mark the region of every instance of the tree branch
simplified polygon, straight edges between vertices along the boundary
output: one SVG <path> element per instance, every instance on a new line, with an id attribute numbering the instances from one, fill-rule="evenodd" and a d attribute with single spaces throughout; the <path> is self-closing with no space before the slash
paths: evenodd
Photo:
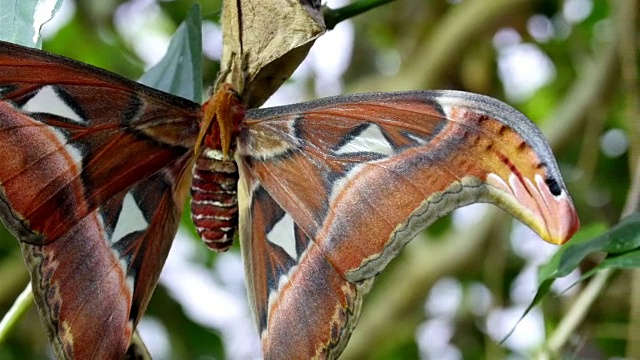
<path id="1" fill-rule="evenodd" d="M 386 4 L 396 0 L 360 0 L 362 1 L 357 1 L 341 8 L 333 9 L 324 6 L 322 10 L 324 16 L 325 24 L 328 30 L 332 30 L 339 23 L 350 18 L 354 17 L 374 8 L 375 8 Z"/>

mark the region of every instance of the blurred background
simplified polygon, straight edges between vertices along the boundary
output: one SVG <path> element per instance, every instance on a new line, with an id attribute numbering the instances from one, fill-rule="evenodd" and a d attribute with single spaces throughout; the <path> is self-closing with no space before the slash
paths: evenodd
<path id="1" fill-rule="evenodd" d="M 325 96 L 356 92 L 428 89 L 458 89 L 494 96 L 521 110 L 540 126 L 551 143 L 584 226 L 617 224 L 630 187 L 630 168 L 636 169 L 640 147 L 637 82 L 638 78 L 637 0 L 398 0 L 342 23 L 317 41 L 305 62 L 265 106 L 293 103 Z M 580 277 L 580 270 L 554 283 L 552 294 L 530 312 L 501 345 L 533 298 L 537 288 L 537 268 L 556 251 L 527 228 L 491 206 L 472 205 L 447 216 L 413 241 L 379 278 L 370 295 L 366 299 L 361 319 L 343 356 L 350 359 L 472 359 L 529 358 L 535 355 L 584 287 L 580 284 L 570 287 Z M 258 338 L 247 304 L 242 262 L 237 243 L 229 253 L 213 254 L 200 243 L 189 221 L 184 221 L 139 331 L 155 359 L 252 359 L 261 357 Z M 43 29 L 43 48 L 135 79 L 162 57 L 174 32 L 194 1 L 114 0 L 65 0 L 58 14 Z M 631 272 L 620 272 L 611 280 L 576 332 L 570 337 L 562 354 L 571 358 L 609 358 L 626 356 L 630 308 L 640 306 L 631 294 Z M 16 240 L 0 227 L 0 314 L 4 314 L 29 281 Z M 0 348 L 0 359 L 52 358 L 51 350 L 33 307 Z M 204 86 L 213 85 L 221 53 L 220 0 L 200 1 L 203 15 Z M 594 256 L 581 264 L 581 272 L 591 269 L 600 258 Z M 348 0 L 327 1 L 332 9 L 348 4 Z"/>

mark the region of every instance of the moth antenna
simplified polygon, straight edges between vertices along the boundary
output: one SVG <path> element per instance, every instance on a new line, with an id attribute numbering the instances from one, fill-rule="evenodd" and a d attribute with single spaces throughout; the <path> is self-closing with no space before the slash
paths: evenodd
<path id="1" fill-rule="evenodd" d="M 216 100 L 217 92 L 214 92 L 209 99 L 203 105 L 204 114 L 200 126 L 200 131 L 197 138 L 194 151 L 197 156 L 200 152 L 200 147 L 210 127 L 216 113 L 216 106 L 217 108 Z"/>

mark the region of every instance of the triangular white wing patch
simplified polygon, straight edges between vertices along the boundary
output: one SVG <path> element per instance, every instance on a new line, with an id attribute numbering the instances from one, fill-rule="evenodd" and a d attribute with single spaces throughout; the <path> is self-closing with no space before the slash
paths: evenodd
<path id="1" fill-rule="evenodd" d="M 47 113 L 63 117 L 79 123 L 85 124 L 87 121 L 79 116 L 55 91 L 53 87 L 49 85 L 41 88 L 36 95 L 31 98 L 22 108 L 24 110 L 30 112 L 36 112 Z"/>
<path id="2" fill-rule="evenodd" d="M 394 149 L 382 133 L 378 125 L 370 124 L 367 128 L 340 148 L 335 153 L 339 155 L 352 153 L 371 152 L 388 156 L 395 154 Z"/>
<path id="3" fill-rule="evenodd" d="M 286 213 L 273 227 L 267 235 L 267 240 L 283 249 L 293 259 L 297 259 L 298 254 L 297 253 L 293 218 L 288 214 Z"/>
<path id="4" fill-rule="evenodd" d="M 120 213 L 114 230 L 111 237 L 111 242 L 115 243 L 117 242 L 129 234 L 138 231 L 146 230 L 149 225 L 131 193 L 127 193 L 124 199 L 122 209 Z"/>

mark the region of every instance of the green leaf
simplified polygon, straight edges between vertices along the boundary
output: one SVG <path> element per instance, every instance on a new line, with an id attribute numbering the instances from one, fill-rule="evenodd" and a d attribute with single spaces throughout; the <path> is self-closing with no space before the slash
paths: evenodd
<path id="1" fill-rule="evenodd" d="M 202 50 L 201 17 L 199 5 L 195 4 L 190 10 L 185 20 L 178 28 L 171 41 L 167 52 L 161 61 L 146 72 L 138 81 L 144 84 L 199 103 L 202 101 Z"/>
<path id="2" fill-rule="evenodd" d="M 605 246 L 601 250 L 611 254 L 619 254 L 628 252 L 640 248 L 640 212 L 636 212 L 625 218 L 608 232 L 602 235 Z"/>
<path id="3" fill-rule="evenodd" d="M 607 269 L 631 269 L 640 267 L 640 248 L 630 252 L 624 253 L 620 255 L 608 257 L 601 262 L 594 268 L 584 274 L 581 277 L 579 281 L 582 281 L 587 278 L 602 270 Z"/>
<path id="4" fill-rule="evenodd" d="M 591 224 L 582 228 L 579 232 L 574 235 L 570 242 L 559 249 L 546 264 L 542 265 L 538 271 L 538 288 L 536 294 L 513 327 L 502 340 L 501 343 L 507 340 L 513 333 L 520 322 L 531 310 L 534 306 L 538 305 L 551 290 L 551 286 L 556 278 L 562 277 L 567 275 L 577 267 L 586 254 L 584 254 L 585 249 L 590 248 L 584 244 L 589 245 L 594 238 L 606 231 L 606 225 L 600 223 L 596 224 Z M 566 256 L 567 252 L 571 256 Z"/>
<path id="5" fill-rule="evenodd" d="M 603 252 L 609 255 L 623 254 L 640 248 L 640 213 L 637 212 L 632 214 L 624 219 L 605 233 L 590 240 L 576 243 L 570 242 L 562 251 L 556 273 L 551 275 L 555 278 L 565 276 L 575 269 L 585 257 L 596 252 Z"/>
<path id="6" fill-rule="evenodd" d="M 565 276 L 578 266 L 581 261 L 589 254 L 597 250 L 600 246 L 592 242 L 600 235 L 606 231 L 606 225 L 599 223 L 595 223 L 582 228 L 572 239 L 569 243 L 560 248 L 548 262 L 540 267 L 538 274 L 539 282 L 542 283 L 546 280 Z"/>
<path id="7" fill-rule="evenodd" d="M 552 284 L 555 279 L 546 279 L 540 284 L 538 289 L 533 299 L 530 304 L 526 308 L 521 316 L 511 329 L 503 338 L 499 343 L 502 344 L 512 335 L 516 328 L 519 324 L 524 318 L 533 308 L 535 306 L 543 299 L 550 290 Z"/>
<path id="8" fill-rule="evenodd" d="M 590 254 L 600 251 L 613 254 L 639 248 L 640 242 L 640 212 L 625 218 L 617 225 L 606 232 L 606 226 L 601 223 L 591 224 L 582 228 L 572 239 L 569 243 L 560 248 L 548 262 L 540 267 L 538 274 L 539 278 L 539 287 L 533 299 L 523 313 L 521 317 L 511 330 L 502 341 L 506 340 L 512 333 L 519 322 L 548 294 L 555 279 L 567 275 L 577 268 L 583 259 Z M 631 264 L 640 265 L 640 250 L 632 251 L 635 257 L 629 256 L 619 256 L 605 260 L 598 267 L 583 275 L 579 281 L 584 280 L 598 271 L 607 267 L 622 267 Z"/>
<path id="9" fill-rule="evenodd" d="M 539 288 L 533 300 L 524 313 L 523 317 L 548 293 L 554 280 L 567 275 L 579 266 L 582 260 L 589 255 L 596 252 L 604 252 L 609 256 L 596 267 L 583 275 L 576 283 L 582 281 L 605 268 L 640 268 L 640 212 L 636 212 L 622 220 L 616 225 L 607 231 L 605 225 L 600 223 L 592 224 L 581 229 L 568 244 L 564 246 L 545 264 L 539 268 Z"/>
<path id="10" fill-rule="evenodd" d="M 30 47 L 41 48 L 42 43 L 40 33 L 41 26 L 49 21 L 59 9 L 63 0 L 0 0 L 0 39 L 6 41 Z"/>

